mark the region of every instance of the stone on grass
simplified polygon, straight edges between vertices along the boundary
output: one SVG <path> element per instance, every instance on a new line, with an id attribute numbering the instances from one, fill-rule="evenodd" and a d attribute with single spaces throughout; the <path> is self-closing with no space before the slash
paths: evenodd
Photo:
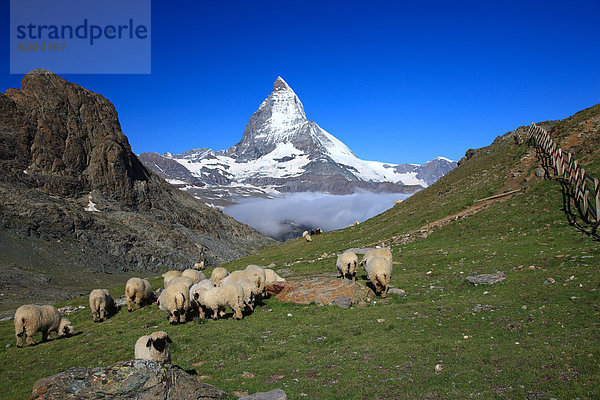
<path id="1" fill-rule="evenodd" d="M 258 392 L 251 395 L 243 396 L 237 400 L 287 400 L 286 392 L 280 389 L 275 389 L 268 392 Z"/>
<path id="2" fill-rule="evenodd" d="M 346 309 L 351 307 L 352 305 L 352 299 L 348 296 L 344 295 L 337 298 L 332 301 L 331 305 L 335 305 L 342 309 Z"/>
<path id="3" fill-rule="evenodd" d="M 40 400 L 79 399 L 115 399 L 158 400 L 219 399 L 227 397 L 227 393 L 213 386 L 203 383 L 177 366 L 146 360 L 132 360 L 120 362 L 108 367 L 98 367 L 94 368 L 76 367 L 55 375 L 40 379 L 34 383 L 31 399 Z"/>
<path id="4" fill-rule="evenodd" d="M 271 294 L 276 294 L 277 299 L 284 302 L 291 302 L 299 304 L 309 304 L 314 303 L 318 305 L 330 305 L 337 299 L 343 296 L 348 296 L 351 300 L 352 304 L 357 304 L 374 295 L 372 291 L 362 283 L 345 279 L 321 277 L 314 277 L 295 280 L 290 280 L 276 283 L 267 287 L 267 292 Z"/>
<path id="5" fill-rule="evenodd" d="M 388 290 L 388 294 L 394 294 L 400 296 L 405 296 L 406 294 L 405 290 L 397 288 L 391 288 L 389 289 Z"/>
<path id="6" fill-rule="evenodd" d="M 476 286 L 479 285 L 491 285 L 506 279 L 506 274 L 502 272 L 498 272 L 493 274 L 485 274 L 474 276 L 469 276 L 465 279 L 470 283 Z"/>

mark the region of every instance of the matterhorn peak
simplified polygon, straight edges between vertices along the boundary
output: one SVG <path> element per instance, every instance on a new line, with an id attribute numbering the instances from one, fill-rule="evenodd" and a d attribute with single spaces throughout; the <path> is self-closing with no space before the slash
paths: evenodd
<path id="1" fill-rule="evenodd" d="M 278 76 L 273 85 L 273 92 L 281 90 L 291 90 L 290 86 L 286 83 L 284 79 L 279 76 Z"/>

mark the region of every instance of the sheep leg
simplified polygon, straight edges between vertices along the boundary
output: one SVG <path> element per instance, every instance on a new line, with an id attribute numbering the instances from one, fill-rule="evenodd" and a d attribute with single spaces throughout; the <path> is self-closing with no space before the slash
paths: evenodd
<path id="1" fill-rule="evenodd" d="M 218 308 L 216 309 L 212 309 L 213 319 L 213 320 L 217 320 L 218 319 L 218 315 L 220 310 Z"/>
<path id="2" fill-rule="evenodd" d="M 234 311 L 234 319 L 236 319 L 238 320 L 243 318 L 243 315 L 240 308 L 239 304 L 236 304 L 232 306 L 232 308 Z"/>
<path id="3" fill-rule="evenodd" d="M 100 322 L 104 320 L 105 316 L 105 311 L 102 307 L 100 310 L 99 317 Z"/>
<path id="4" fill-rule="evenodd" d="M 48 340 L 49 332 L 47 331 L 43 331 L 42 334 L 42 342 L 46 342 Z"/>
<path id="5" fill-rule="evenodd" d="M 27 328 L 26 330 L 25 328 L 25 340 L 28 345 L 35 345 L 36 343 L 34 339 L 33 338 L 34 333 L 32 332 L 28 332 Z"/>
<path id="6" fill-rule="evenodd" d="M 128 297 L 127 298 L 127 306 L 128 312 L 131 312 L 132 310 L 132 299 Z"/>
<path id="7" fill-rule="evenodd" d="M 23 347 L 23 333 L 19 333 L 17 334 L 16 335 L 16 346 L 20 348 L 21 347 Z"/>

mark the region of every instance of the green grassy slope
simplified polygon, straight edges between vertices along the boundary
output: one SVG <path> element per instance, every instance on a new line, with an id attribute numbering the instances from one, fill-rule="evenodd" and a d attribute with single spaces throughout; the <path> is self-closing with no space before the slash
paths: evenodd
<path id="1" fill-rule="evenodd" d="M 21 349 L 16 349 L 12 322 L 0 322 L 0 390 L 5 398 L 25 398 L 35 380 L 74 366 L 98 366 L 133 357 L 133 345 L 139 336 L 153 330 L 165 329 L 173 339 L 172 361 L 186 369 L 194 369 L 202 379 L 231 393 L 238 391 L 252 392 L 283 388 L 290 398 L 340 399 L 451 398 L 525 398 L 540 393 L 557 398 L 598 398 L 600 394 L 599 352 L 600 334 L 599 323 L 600 243 L 566 223 L 560 186 L 556 181 L 541 181 L 532 176 L 536 165 L 526 145 L 518 145 L 508 136 L 481 150 L 435 184 L 384 213 L 354 227 L 315 236 L 310 244 L 299 238 L 225 265 L 231 270 L 253 263 L 291 269 L 296 275 L 335 273 L 335 257 L 319 258 L 324 253 L 330 254 L 350 248 L 398 240 L 410 232 L 412 241 L 394 246 L 393 286 L 405 289 L 408 295 L 375 301 L 366 306 L 347 309 L 286 304 L 270 299 L 244 320 L 195 321 L 181 326 L 169 326 L 166 318 L 154 305 L 132 313 L 122 311 L 106 323 L 92 324 L 88 309 L 69 316 L 81 335 Z M 425 225 L 482 204 L 476 200 L 516 188 L 522 191 L 489 203 L 464 217 L 448 218 L 449 222 L 422 229 Z M 473 287 L 463 280 L 467 275 L 504 271 L 508 278 L 492 286 Z M 573 136 L 591 118 L 600 118 L 598 109 L 587 112 L 581 121 L 563 121 L 553 132 L 565 129 L 564 137 Z M 587 165 L 597 165 L 597 151 L 587 156 Z M 68 303 L 86 305 L 87 297 Z M 123 293 L 122 287 L 112 290 L 114 296 Z M 443 368 L 436 373 L 435 364 Z"/>

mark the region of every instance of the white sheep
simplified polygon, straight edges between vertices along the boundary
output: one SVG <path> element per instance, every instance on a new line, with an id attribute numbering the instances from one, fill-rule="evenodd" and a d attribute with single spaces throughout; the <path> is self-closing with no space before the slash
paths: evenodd
<path id="1" fill-rule="evenodd" d="M 74 333 L 74 329 L 70 321 L 61 315 L 59 311 L 54 306 L 48 305 L 41 306 L 37 305 L 22 305 L 16 311 L 14 317 L 14 322 L 17 347 L 23 347 L 23 336 L 28 345 L 35 345 L 34 335 L 38 332 L 42 332 L 42 342 L 47 341 L 51 332 L 56 332 L 60 336 L 69 336 Z"/>
<path id="2" fill-rule="evenodd" d="M 393 265 L 393 260 L 392 253 L 390 249 L 390 248 L 385 247 L 383 248 L 377 248 L 368 250 L 365 254 L 360 264 L 364 267 L 369 258 L 376 257 L 380 257 L 386 259 L 390 265 Z"/>
<path id="3" fill-rule="evenodd" d="M 159 309 L 167 313 L 170 324 L 185 323 L 187 314 L 190 309 L 189 289 L 184 283 L 171 282 L 167 288 L 163 290 L 159 297 L 158 302 Z"/>
<path id="4" fill-rule="evenodd" d="M 198 288 L 194 293 L 194 299 L 204 311 L 211 311 L 213 319 L 217 319 L 219 317 L 224 315 L 224 307 L 230 307 L 234 312 L 234 319 L 240 319 L 244 317 L 241 310 L 244 305 L 243 296 L 243 289 L 238 283 L 231 283 L 220 287 L 209 289 Z"/>
<path id="5" fill-rule="evenodd" d="M 114 301 L 112 297 L 107 289 L 94 289 L 89 296 L 89 302 L 92 315 L 94 322 L 101 322 L 107 317 L 111 315 L 116 311 L 116 307 Z"/>
<path id="6" fill-rule="evenodd" d="M 199 270 L 203 270 L 205 267 L 205 261 L 201 261 L 200 263 L 195 263 L 193 266 L 194 269 Z"/>
<path id="7" fill-rule="evenodd" d="M 385 299 L 391 278 L 392 266 L 385 258 L 374 256 L 376 257 L 371 257 L 367 260 L 365 268 L 367 273 L 368 278 L 375 287 L 375 292 Z"/>
<path id="8" fill-rule="evenodd" d="M 302 237 L 306 237 L 309 233 L 308 231 L 304 231 L 302 235 Z"/>
<path id="9" fill-rule="evenodd" d="M 280 276 L 274 271 L 271 269 L 265 268 L 264 270 L 266 279 L 265 284 L 265 285 L 269 285 L 276 282 L 281 282 L 286 280 Z"/>
<path id="10" fill-rule="evenodd" d="M 165 289 L 174 284 L 182 284 L 184 285 L 189 289 L 194 283 L 193 279 L 187 276 L 180 276 L 171 280 Z"/>
<path id="11" fill-rule="evenodd" d="M 341 278 L 346 278 L 357 281 L 356 275 L 357 271 L 358 259 L 356 254 L 352 252 L 345 252 L 337 256 L 336 266 Z"/>
<path id="12" fill-rule="evenodd" d="M 305 237 L 304 235 L 306 241 L 308 242 L 312 242 L 312 239 L 310 235 L 308 233 Z"/>
<path id="13" fill-rule="evenodd" d="M 136 341 L 134 353 L 135 353 L 135 359 L 154 361 L 166 363 L 171 363 L 171 358 L 168 344 L 173 342 L 165 331 L 157 331 L 149 335 L 145 335 L 141 337 Z"/>
<path id="14" fill-rule="evenodd" d="M 211 278 L 210 278 L 214 285 L 216 285 L 223 279 L 229 275 L 229 272 L 223 267 L 217 267 L 212 271 Z"/>
<path id="15" fill-rule="evenodd" d="M 171 280 L 182 275 L 182 271 L 174 270 L 170 270 L 163 274 L 162 274 L 164 285 L 163 287 L 166 288 Z"/>
<path id="16" fill-rule="evenodd" d="M 151 304 L 154 300 L 155 297 L 150 284 L 146 279 L 136 278 L 130 278 L 126 284 L 125 293 L 128 311 L 131 312 L 133 309 L 132 304 L 135 304 L 138 309 L 142 307 L 147 304 Z"/>
<path id="17" fill-rule="evenodd" d="M 203 272 L 193 269 L 188 269 L 184 271 L 183 272 L 181 276 L 188 277 L 193 280 L 193 284 L 195 284 L 207 278 L 206 277 Z"/>
<path id="18" fill-rule="evenodd" d="M 243 279 L 235 283 L 230 284 L 236 284 L 240 285 L 243 291 L 243 300 L 245 307 L 253 312 L 256 299 L 262 293 L 258 287 L 256 286 L 255 282 L 250 279 Z"/>
<path id="19" fill-rule="evenodd" d="M 211 289 L 215 286 L 210 279 L 205 279 L 193 285 L 189 290 L 190 305 L 198 313 L 201 318 L 204 318 L 204 311 L 200 306 L 195 299 L 195 294 L 198 290 L 202 289 L 207 290 Z"/>

